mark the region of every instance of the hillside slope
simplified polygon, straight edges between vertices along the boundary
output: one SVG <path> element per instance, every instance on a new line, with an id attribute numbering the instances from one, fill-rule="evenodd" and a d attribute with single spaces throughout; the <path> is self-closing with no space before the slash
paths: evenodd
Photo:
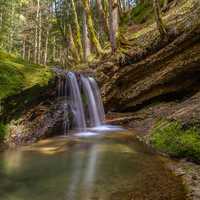
<path id="1" fill-rule="evenodd" d="M 96 64 L 97 69 L 96 73 L 98 79 L 102 85 L 102 91 L 105 104 L 107 109 L 119 112 L 134 111 L 139 109 L 156 101 L 168 100 L 172 99 L 177 100 L 191 96 L 199 91 L 200 75 L 200 27 L 200 2 L 196 0 L 192 0 L 188 1 L 184 1 L 178 9 L 176 7 L 176 12 L 173 10 L 164 17 L 169 33 L 169 40 L 164 42 L 160 40 L 155 24 L 148 26 L 136 33 L 132 34 L 128 33 L 127 42 L 131 47 L 120 57 L 116 59 L 115 55 L 111 60 L 105 60 Z"/>
<path id="2" fill-rule="evenodd" d="M 0 86 L 1 84 L 0 93 L 0 100 L 2 100 L 9 96 L 18 94 L 24 90 L 25 90 L 34 86 L 34 85 L 38 85 L 42 86 L 47 85 L 49 80 L 53 77 L 52 71 L 51 71 L 47 68 L 45 66 L 41 66 L 27 63 L 20 58 L 18 58 L 12 55 L 6 53 L 2 51 L 0 51 Z"/>
<path id="3" fill-rule="evenodd" d="M 44 99 L 49 96 L 47 94 L 50 86 L 53 81 L 55 76 L 52 71 L 52 70 L 44 66 L 37 65 L 33 64 L 29 64 L 29 63 L 13 55 L 8 54 L 0 50 L 0 140 L 2 140 L 6 133 L 6 125 L 13 119 L 19 118 L 22 113 L 30 109 L 32 105 L 40 103 L 42 99 Z"/>
<path id="4" fill-rule="evenodd" d="M 92 68 L 96 69 L 96 76 L 100 83 L 104 101 L 107 111 L 118 112 L 122 113 L 118 115 L 122 123 L 138 131 L 139 135 L 144 136 L 149 133 L 155 132 L 154 127 L 158 120 L 163 119 L 169 121 L 169 127 L 172 121 L 179 121 L 182 127 L 176 126 L 177 130 L 174 129 L 174 136 L 163 141 L 165 146 L 159 146 L 160 149 L 177 156 L 187 156 L 199 161 L 200 153 L 200 133 L 199 129 L 200 125 L 200 48 L 200 2 L 197 0 L 181 0 L 177 6 L 172 8 L 165 14 L 164 19 L 168 32 L 168 39 L 163 41 L 159 36 L 155 23 L 142 27 L 138 32 L 127 32 L 121 47 L 121 52 L 107 58 L 91 66 Z M 167 140 L 171 141 L 175 140 L 176 133 L 182 131 L 184 138 L 179 140 L 187 143 L 178 145 L 188 147 L 181 152 L 177 149 L 166 149 Z M 169 135 L 165 127 L 166 123 L 162 123 L 165 128 L 155 129 L 161 134 Z M 190 130 L 189 140 L 185 133 L 186 129 Z M 191 151 L 189 156 L 187 151 Z"/>

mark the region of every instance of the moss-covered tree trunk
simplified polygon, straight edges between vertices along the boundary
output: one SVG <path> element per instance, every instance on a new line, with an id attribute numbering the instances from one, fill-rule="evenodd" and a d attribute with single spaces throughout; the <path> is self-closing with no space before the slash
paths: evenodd
<path id="1" fill-rule="evenodd" d="M 87 19 L 85 11 L 83 11 L 83 39 L 84 55 L 84 61 L 87 62 L 88 58 L 89 57 L 91 53 L 90 46 L 90 41 L 88 35 Z"/>
<path id="2" fill-rule="evenodd" d="M 169 1 L 170 0 L 164 0 L 163 6 L 162 10 L 164 11 L 167 10 L 168 5 Z"/>
<path id="3" fill-rule="evenodd" d="M 71 53 L 73 57 L 74 58 L 78 61 L 80 61 L 80 57 L 77 49 L 75 44 L 73 35 L 71 25 L 68 25 L 68 31 L 67 31 L 69 35 L 69 48 Z"/>
<path id="4" fill-rule="evenodd" d="M 82 0 L 85 11 L 87 18 L 88 32 L 89 30 L 90 39 L 98 54 L 102 54 L 103 52 L 103 50 L 99 41 L 96 34 L 93 22 L 92 15 L 89 4 L 89 1 L 87 0 Z"/>
<path id="5" fill-rule="evenodd" d="M 99 14 L 99 19 L 100 25 L 103 29 L 104 31 L 108 36 L 109 30 L 109 26 L 108 21 L 106 17 L 106 15 L 103 8 L 102 0 L 96 0 L 98 10 Z"/>
<path id="6" fill-rule="evenodd" d="M 157 26 L 161 36 L 161 38 L 165 38 L 167 36 L 167 32 L 163 22 L 162 20 L 161 13 L 160 5 L 159 0 L 153 0 L 153 4 L 155 16 Z"/>
<path id="7" fill-rule="evenodd" d="M 80 56 L 79 56 L 82 60 L 83 58 L 83 48 L 81 38 L 81 34 L 80 27 L 77 14 L 76 8 L 74 0 L 71 0 L 72 10 L 74 18 L 75 30 L 76 34 L 75 39 L 75 44 L 79 50 Z"/>
<path id="8" fill-rule="evenodd" d="M 117 48 L 117 42 L 119 26 L 119 17 L 118 4 L 118 0 L 109 0 L 109 20 L 110 32 L 109 30 L 110 39 L 112 50 L 112 52 L 115 52 Z"/>

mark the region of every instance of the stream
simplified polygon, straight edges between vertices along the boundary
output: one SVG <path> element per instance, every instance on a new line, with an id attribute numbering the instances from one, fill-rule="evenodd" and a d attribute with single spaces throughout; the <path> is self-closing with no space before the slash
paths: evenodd
<path id="1" fill-rule="evenodd" d="M 43 140 L 35 144 L 14 149 L 10 149 L 0 154 L 0 199 L 3 200 L 185 200 L 185 190 L 180 178 L 175 176 L 166 168 L 162 159 L 146 146 L 139 142 L 131 132 L 123 130 L 110 133 L 106 132 L 85 137 L 85 135 L 61 136 Z"/>

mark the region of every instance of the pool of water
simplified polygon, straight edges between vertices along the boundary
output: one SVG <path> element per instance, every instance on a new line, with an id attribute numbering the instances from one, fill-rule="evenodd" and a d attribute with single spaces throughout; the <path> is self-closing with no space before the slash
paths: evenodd
<path id="1" fill-rule="evenodd" d="M 185 200 L 185 191 L 183 186 L 179 177 L 175 177 L 170 171 L 166 169 L 162 160 L 145 146 L 136 140 L 132 134 L 126 131 L 112 133 L 97 135 L 92 135 L 88 137 L 81 137 L 80 135 L 75 137 L 57 137 L 41 141 L 36 144 L 13 150 L 6 151 L 0 154 L 0 200 Z"/>

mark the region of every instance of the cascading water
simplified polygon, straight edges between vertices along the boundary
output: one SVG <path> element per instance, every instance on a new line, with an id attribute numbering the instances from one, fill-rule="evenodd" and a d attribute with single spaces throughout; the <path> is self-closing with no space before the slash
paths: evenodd
<path id="1" fill-rule="evenodd" d="M 103 104 L 101 98 L 100 91 L 98 87 L 97 83 L 94 78 L 85 75 L 77 74 L 73 72 L 62 72 L 65 78 L 59 79 L 58 83 L 58 87 L 59 91 L 58 94 L 62 97 L 64 101 L 63 105 L 64 113 L 63 121 L 64 129 L 64 134 L 66 134 L 70 127 L 72 129 L 78 130 L 78 132 L 84 132 L 89 134 L 93 134 L 93 132 L 87 132 L 87 127 L 95 131 L 107 131 L 112 130 L 117 127 L 106 125 L 104 125 L 105 121 L 105 114 Z"/>
<path id="2" fill-rule="evenodd" d="M 87 98 L 87 106 L 89 114 L 89 118 L 90 124 L 88 124 L 92 127 L 99 126 L 102 124 L 101 118 L 101 112 L 99 112 L 99 106 L 97 104 L 97 100 L 96 102 L 97 97 L 95 98 L 94 90 L 93 90 L 91 82 L 88 77 L 81 75 L 81 79 L 83 90 L 83 96 L 84 94 Z"/>
<path id="3" fill-rule="evenodd" d="M 68 72 L 66 78 L 66 82 L 68 90 L 67 92 L 69 96 L 68 100 L 69 102 L 69 106 L 73 114 L 73 119 L 75 123 L 77 129 L 81 130 L 85 130 L 86 128 L 86 123 L 84 111 L 82 97 L 81 99 L 81 94 L 80 89 L 76 75 L 72 72 Z"/>
<path id="4" fill-rule="evenodd" d="M 95 101 L 97 106 L 98 113 L 101 123 L 101 124 L 105 122 L 105 113 L 103 103 L 101 97 L 100 91 L 98 86 L 97 83 L 94 78 L 90 77 L 89 78 L 89 79 L 91 86 L 92 89 L 95 97 Z"/>

